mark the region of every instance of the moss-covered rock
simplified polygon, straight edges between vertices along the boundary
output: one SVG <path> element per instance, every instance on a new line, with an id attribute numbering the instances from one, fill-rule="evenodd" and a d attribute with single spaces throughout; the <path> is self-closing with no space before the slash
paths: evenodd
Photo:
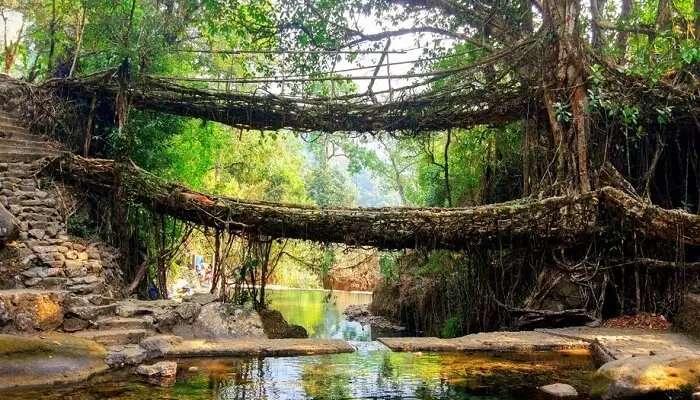
<path id="1" fill-rule="evenodd" d="M 66 293 L 62 291 L 54 291 L 26 289 L 0 290 L 0 331 L 7 333 L 19 332 L 24 333 L 33 333 L 37 331 L 48 331 L 56 329 L 63 323 L 64 315 L 64 302 Z"/>

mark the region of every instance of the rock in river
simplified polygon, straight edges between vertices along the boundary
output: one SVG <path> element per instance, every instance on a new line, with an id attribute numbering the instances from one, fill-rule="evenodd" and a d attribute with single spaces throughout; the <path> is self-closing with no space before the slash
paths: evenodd
<path id="1" fill-rule="evenodd" d="M 265 338 L 266 336 L 263 330 L 263 325 L 259 314 L 253 310 L 247 310 L 228 303 L 221 303 L 217 302 L 208 304 L 202 307 L 196 319 L 192 325 L 193 336 L 197 338 L 214 339 L 227 339 L 245 337 L 254 337 Z"/>
<path id="2" fill-rule="evenodd" d="M 605 363 L 595 374 L 592 389 L 592 395 L 606 400 L 630 398 L 680 391 L 696 386 L 700 381 L 700 354 L 689 352 L 676 352 L 659 355 L 630 357 Z"/>
<path id="3" fill-rule="evenodd" d="M 556 383 L 537 388 L 550 398 L 560 399 L 573 398 L 577 397 L 578 393 L 575 388 L 567 384 L 560 383 Z"/>
<path id="4" fill-rule="evenodd" d="M 177 363 L 173 361 L 163 361 L 150 365 L 141 365 L 137 368 L 136 373 L 145 376 L 148 380 L 149 383 L 156 384 L 162 386 L 170 386 L 174 384 L 177 371 Z"/>

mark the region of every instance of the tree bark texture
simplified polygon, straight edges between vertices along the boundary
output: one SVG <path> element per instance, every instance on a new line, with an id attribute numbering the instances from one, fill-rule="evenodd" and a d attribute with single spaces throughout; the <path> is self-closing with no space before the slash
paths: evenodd
<path id="1" fill-rule="evenodd" d="M 549 30 L 549 42 L 545 50 L 547 64 L 555 67 L 545 73 L 544 92 L 544 99 L 557 155 L 557 182 L 562 190 L 572 193 L 583 193 L 592 189 L 589 175 L 588 140 L 590 129 L 590 116 L 588 111 L 586 75 L 583 63 L 585 56 L 580 39 L 579 27 L 580 0 L 544 0 L 542 4 L 543 8 L 544 21 Z"/>

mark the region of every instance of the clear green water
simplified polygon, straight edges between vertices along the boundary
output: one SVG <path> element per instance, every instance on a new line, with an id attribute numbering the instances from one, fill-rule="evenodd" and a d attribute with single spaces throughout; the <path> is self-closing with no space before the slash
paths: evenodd
<path id="1" fill-rule="evenodd" d="M 586 399 L 587 383 L 594 368 L 586 353 L 541 353 L 525 355 L 500 355 L 449 353 L 393 353 L 377 342 L 369 341 L 372 329 L 343 320 L 341 312 L 349 302 L 369 301 L 369 295 L 337 292 L 330 297 L 323 291 L 278 291 L 271 296 L 272 307 L 280 310 L 290 322 L 302 325 L 315 337 L 338 337 L 351 339 L 358 352 L 350 354 L 278 358 L 179 359 L 178 377 L 174 386 L 165 388 L 148 385 L 127 370 L 97 377 L 88 382 L 73 386 L 0 394 L 0 399 L 95 400 L 109 399 L 122 400 L 159 399 L 207 400 L 320 399 L 442 399 L 449 400 L 480 399 L 501 400 L 538 399 L 537 386 L 557 382 L 570 383 L 581 392 L 581 399 Z"/>
<path id="2" fill-rule="evenodd" d="M 280 311 L 287 321 L 291 324 L 303 326 L 312 338 L 331 338 L 362 341 L 372 340 L 372 328 L 353 321 L 349 321 L 344 317 L 343 312 L 350 304 L 370 304 L 372 297 L 371 293 L 334 291 L 281 289 L 283 290 L 271 290 L 266 293 L 270 308 Z"/>

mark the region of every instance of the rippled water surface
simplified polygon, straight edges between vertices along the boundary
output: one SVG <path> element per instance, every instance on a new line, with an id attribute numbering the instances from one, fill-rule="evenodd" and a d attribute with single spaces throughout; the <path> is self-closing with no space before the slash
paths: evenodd
<path id="1" fill-rule="evenodd" d="M 557 353 L 541 353 L 526 355 L 503 355 L 436 353 L 393 353 L 376 341 L 369 341 L 372 329 L 344 320 L 341 312 L 348 304 L 370 301 L 368 295 L 337 292 L 332 295 L 322 291 L 280 291 L 272 294 L 272 307 L 280 310 L 290 322 L 304 326 L 313 337 L 349 338 L 358 351 L 350 354 L 277 358 L 262 358 L 194 359 L 178 360 L 179 367 L 176 385 L 167 388 L 155 387 L 142 382 L 127 370 L 98 377 L 81 385 L 15 393 L 6 398 L 0 392 L 0 399 L 91 399 L 108 399 L 125 400 L 148 399 L 218 400 L 309 399 L 483 399 L 501 400 L 538 399 L 535 387 L 556 382 L 570 383 L 582 392 L 581 399 L 585 399 L 588 382 L 593 366 L 587 354 L 579 352 Z"/>

